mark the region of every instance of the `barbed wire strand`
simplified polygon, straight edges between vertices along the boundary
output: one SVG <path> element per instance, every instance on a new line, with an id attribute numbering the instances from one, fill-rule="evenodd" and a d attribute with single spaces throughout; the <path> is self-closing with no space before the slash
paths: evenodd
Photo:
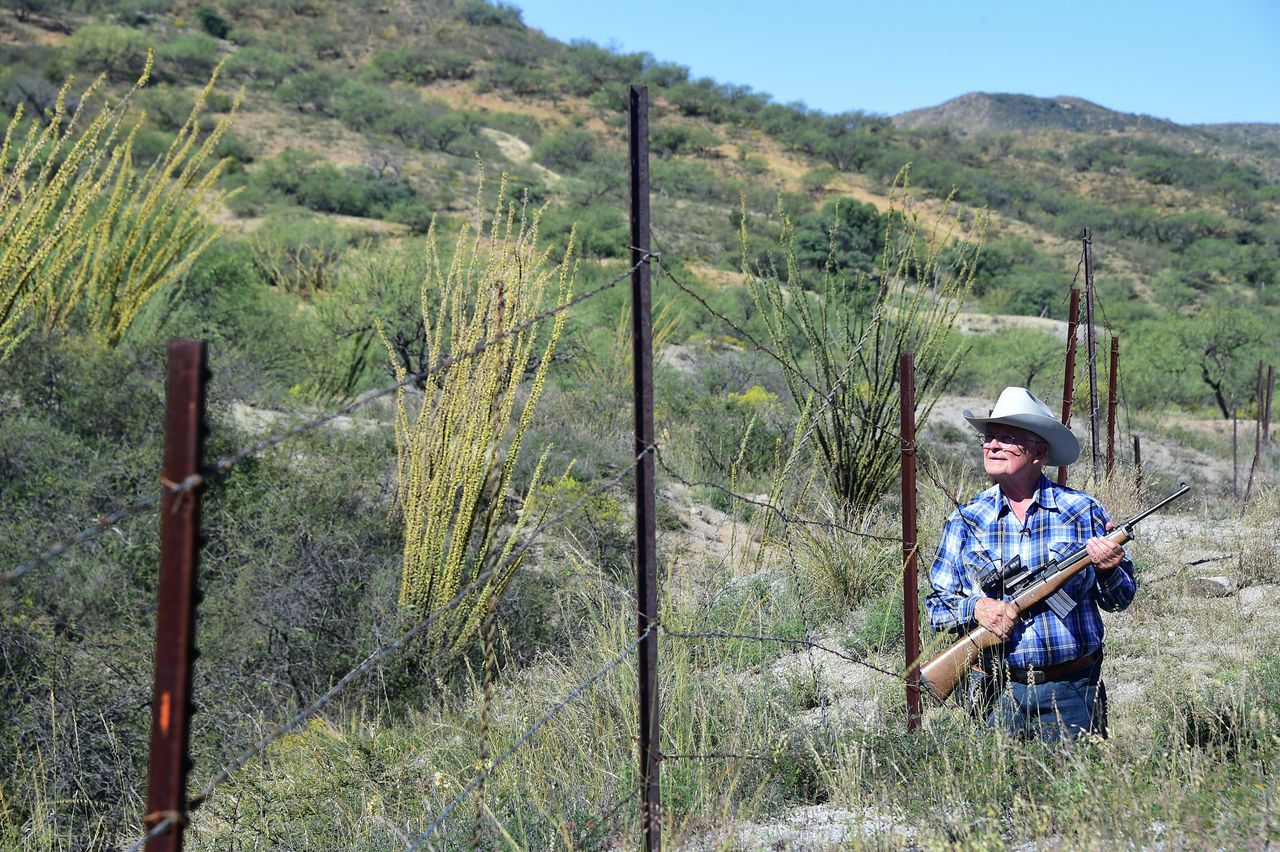
<path id="1" fill-rule="evenodd" d="M 762 343 L 750 332 L 710 305 L 707 299 L 679 280 L 672 271 L 667 263 L 659 259 L 657 265 L 660 273 L 669 279 L 675 286 L 700 304 L 705 311 L 725 324 L 737 335 L 751 344 L 753 348 L 759 351 L 778 363 L 786 370 L 795 374 L 814 394 L 822 394 L 821 390 L 803 373 L 793 369 L 774 351 Z"/>
<path id="2" fill-rule="evenodd" d="M 170 494 L 177 494 L 200 487 L 205 480 L 200 474 L 193 474 L 180 482 L 165 486 L 160 492 L 150 495 L 100 518 L 92 525 L 47 547 L 41 554 L 17 566 L 14 570 L 0 576 L 0 585 L 14 581 L 33 569 L 43 566 L 69 548 L 100 535 L 122 521 L 148 510 Z"/>
<path id="3" fill-rule="evenodd" d="M 772 754 L 756 754 L 732 752 L 707 752 L 705 753 L 678 753 L 670 754 L 664 753 L 660 756 L 663 761 L 676 760 L 694 760 L 698 761 L 731 760 L 763 761 L 772 762 L 777 761 L 778 755 Z"/>
<path id="4" fill-rule="evenodd" d="M 836 522 L 807 518 L 789 513 L 785 508 L 770 502 L 762 501 L 734 491 L 715 482 L 707 481 L 693 481 L 686 479 L 668 465 L 663 458 L 662 453 L 657 453 L 656 458 L 659 466 L 671 477 L 687 487 L 706 487 L 714 489 L 730 498 L 741 502 L 770 510 L 784 523 L 788 522 L 835 530 L 859 537 L 897 543 L 901 543 L 901 538 L 860 531 Z"/>
<path id="5" fill-rule="evenodd" d="M 764 504 L 777 514 L 782 523 L 791 575 L 794 584 L 798 610 L 805 639 L 798 644 L 805 649 L 815 694 L 818 698 L 824 727 L 831 733 L 831 723 L 825 701 L 821 701 L 822 685 L 814 649 L 816 645 L 810 639 L 805 590 L 792 541 L 791 528 L 792 516 L 781 507 L 769 503 Z M 810 423 L 804 434 L 794 443 L 787 462 L 787 468 L 796 459 L 816 429 L 825 411 L 834 401 L 847 379 L 871 333 L 881 320 L 881 311 L 878 306 L 875 313 L 857 344 L 850 352 L 846 363 L 838 379 L 824 395 L 803 373 L 801 378 L 814 394 L 823 396 L 822 406 L 809 417 Z M 659 261 L 659 267 L 676 286 L 698 302 L 708 311 L 792 373 L 799 373 L 790 367 L 776 354 L 727 317 L 717 311 L 702 297 L 679 281 L 664 262 Z M 688 485 L 688 481 L 676 474 L 659 458 L 659 462 L 666 471 Z M 867 422 L 856 412 L 851 412 L 858 419 Z M 748 499 L 749 503 L 759 505 L 760 501 Z M 726 493 L 733 495 L 731 490 L 721 488 Z M 847 532 L 858 534 L 846 528 Z M 894 542 L 901 539 L 887 539 Z"/>
<path id="6" fill-rule="evenodd" d="M 882 317 L 879 305 L 857 343 L 852 349 L 838 378 L 823 397 L 822 405 L 809 418 L 808 427 L 798 440 L 794 442 L 784 467 L 785 471 L 797 459 L 817 428 L 821 418 L 845 385 L 861 351 Z M 787 554 L 800 618 L 805 640 L 810 640 L 810 632 L 805 585 L 801 579 L 801 573 L 793 544 L 788 513 L 780 507 L 769 505 L 778 515 L 782 522 Z M 821 700 L 822 686 L 819 667 L 812 647 L 805 646 L 814 693 L 819 702 L 822 722 L 829 735 L 833 734 L 826 702 Z M 707 302 L 684 287 L 668 270 L 669 278 L 714 313 Z M 775 354 L 768 353 L 786 369 L 787 365 Z M 820 392 L 806 377 L 806 382 L 815 394 Z M 671 473 L 670 469 L 662 462 L 663 469 Z M 677 480 L 685 481 L 682 477 L 676 475 Z M 754 505 L 760 501 L 748 500 Z M 726 317 L 723 321 L 733 325 Z M 659 265 L 665 268 L 660 260 Z M 756 347 L 764 349 L 760 344 Z"/>
<path id="7" fill-rule="evenodd" d="M 851 663 L 862 666 L 898 680 L 914 683 L 902 673 L 883 668 L 868 662 L 863 658 L 859 658 L 808 639 L 794 639 L 780 636 L 756 634 L 750 634 L 716 630 L 696 631 L 679 631 L 663 625 L 663 632 L 671 637 L 691 640 L 696 639 L 732 639 L 765 643 L 772 642 L 823 651 Z"/>
<path id="8" fill-rule="evenodd" d="M 785 523 L 790 519 L 800 523 L 838 529 L 850 534 L 896 542 L 901 542 L 900 538 L 885 537 L 857 531 L 843 525 L 807 519 L 786 512 L 785 508 L 769 502 L 762 502 L 733 491 L 717 483 L 706 481 L 690 481 L 678 473 L 666 463 L 661 451 L 655 453 L 656 460 L 666 473 L 687 487 L 711 487 L 734 499 L 771 510 Z M 871 321 L 849 356 L 848 360 L 837 380 L 823 397 L 823 402 L 818 411 L 809 417 L 809 425 L 806 431 L 794 445 L 787 461 L 787 466 L 799 456 L 800 451 L 812 436 L 822 415 L 831 404 L 845 383 L 858 355 L 869 338 L 872 330 L 881 317 L 882 309 L 877 307 Z M 659 265 L 670 279 L 705 306 L 705 300 L 679 283 L 665 267 L 659 255 Z M 729 319 L 720 317 L 736 331 L 740 331 Z M 769 351 L 769 356 L 782 363 L 776 354 Z M 758 348 L 768 351 L 763 345 L 756 343 Z M 816 394 L 820 391 L 810 384 Z M 708 307 L 714 315 L 720 316 Z"/>
<path id="9" fill-rule="evenodd" d="M 431 626 L 441 617 L 459 606 L 475 591 L 480 588 L 490 579 L 515 564 L 547 528 L 555 525 L 579 511 L 590 498 L 619 484 L 648 453 L 657 448 L 650 444 L 638 454 L 631 464 L 610 480 L 587 491 L 568 508 L 552 517 L 540 520 L 521 543 L 504 560 L 480 573 L 457 593 L 450 601 L 433 611 L 394 641 L 376 650 L 345 675 L 324 694 L 256 742 L 223 768 L 187 805 L 188 814 L 202 806 L 217 787 L 278 739 L 289 733 L 326 706 L 353 682 L 383 660 L 402 649 L 408 642 Z M 168 816 L 124 851 L 136 852 L 152 838 L 161 834 L 174 824 L 174 817 Z"/>
<path id="10" fill-rule="evenodd" d="M 160 492 L 101 518 L 94 524 L 49 546 L 43 553 L 21 564 L 11 572 L 0 575 L 0 585 L 13 581 L 35 568 L 43 566 L 69 548 L 97 537 L 119 522 L 149 509 L 170 493 L 178 493 L 200 487 L 224 475 L 238 464 L 300 434 L 314 429 L 393 393 L 402 387 L 440 373 L 479 354 L 492 345 L 521 332 L 546 319 L 557 315 L 614 287 L 642 265 L 659 257 L 654 253 L 645 253 L 641 259 L 621 274 L 552 308 L 547 309 L 490 337 L 483 338 L 472 348 L 456 355 L 444 355 L 440 361 L 424 370 L 409 374 L 397 382 L 362 394 L 337 409 L 324 413 L 223 456 L 205 467 L 201 474 L 194 474 Z"/>
<path id="11" fill-rule="evenodd" d="M 822 390 L 802 371 L 789 366 L 778 354 L 754 338 L 750 333 L 710 306 L 705 299 L 675 277 L 661 258 L 657 258 L 659 270 L 679 288 L 701 303 L 709 313 L 724 322 L 737 334 L 743 335 L 751 342 L 752 346 L 776 361 L 787 371 L 795 375 L 816 395 L 822 395 Z M 858 412 L 850 410 L 846 413 L 861 423 L 901 442 L 905 439 L 894 430 L 870 420 Z M 878 306 L 876 313 L 858 345 L 851 354 L 856 354 L 872 329 L 879 322 L 881 310 Z"/>
<path id="12" fill-rule="evenodd" d="M 413 852 L 421 848 L 463 800 L 544 726 L 553 719 L 573 700 L 587 690 L 590 686 L 623 663 L 654 630 L 657 625 L 652 623 L 630 643 L 619 655 L 581 682 L 553 707 L 532 725 L 496 759 L 474 776 L 471 780 L 433 820 L 414 842 L 407 847 L 408 852 Z"/>

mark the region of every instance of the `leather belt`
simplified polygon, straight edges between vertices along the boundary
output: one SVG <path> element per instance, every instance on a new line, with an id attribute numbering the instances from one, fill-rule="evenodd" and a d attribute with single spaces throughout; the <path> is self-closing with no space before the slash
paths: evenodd
<path id="1" fill-rule="evenodd" d="M 1009 666 L 1006 674 L 1010 680 L 1029 685 L 1037 685 L 1070 679 L 1100 663 L 1103 657 L 1102 647 L 1091 653 L 1059 665 L 1047 667 L 1043 669 L 1025 669 Z"/>

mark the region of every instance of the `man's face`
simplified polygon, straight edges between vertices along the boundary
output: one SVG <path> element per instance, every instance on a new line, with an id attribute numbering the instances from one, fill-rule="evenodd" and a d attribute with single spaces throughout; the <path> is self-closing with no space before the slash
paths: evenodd
<path id="1" fill-rule="evenodd" d="M 1023 478 L 1038 475 L 1047 451 L 1047 444 L 1033 433 L 1019 427 L 996 424 L 989 424 L 985 429 L 982 447 L 985 471 L 989 476 L 1003 478 Z"/>

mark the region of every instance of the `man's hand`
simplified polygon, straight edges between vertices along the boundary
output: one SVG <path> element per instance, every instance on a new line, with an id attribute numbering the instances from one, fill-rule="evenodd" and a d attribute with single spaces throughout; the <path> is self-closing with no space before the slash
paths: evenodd
<path id="1" fill-rule="evenodd" d="M 1110 540 L 1103 537 L 1093 537 L 1086 542 L 1086 549 L 1095 567 L 1101 571 L 1109 571 L 1118 566 L 1125 556 L 1125 551 L 1121 546 Z M 1113 524 L 1109 523 L 1105 526 L 1108 532 L 1112 530 Z"/>
<path id="2" fill-rule="evenodd" d="M 975 607 L 975 617 L 979 624 L 1003 640 L 1007 639 L 1018 618 L 1019 612 L 1013 605 L 1005 601 L 984 597 L 979 600 Z"/>

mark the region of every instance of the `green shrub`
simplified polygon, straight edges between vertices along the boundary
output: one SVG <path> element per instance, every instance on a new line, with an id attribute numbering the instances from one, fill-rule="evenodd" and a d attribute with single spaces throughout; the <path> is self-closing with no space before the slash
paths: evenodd
<path id="1" fill-rule="evenodd" d="M 704 155 L 720 141 L 715 133 L 705 128 L 694 125 L 672 124 L 662 124 L 651 133 L 650 142 L 650 152 L 659 157 L 666 157 L 676 155 Z"/>
<path id="2" fill-rule="evenodd" d="M 225 39 L 229 33 L 231 28 L 230 24 L 219 12 L 215 7 L 208 5 L 199 5 L 195 11 L 195 16 L 206 33 L 217 39 Z"/>
<path id="3" fill-rule="evenodd" d="M 253 263 L 259 279 L 288 293 L 308 295 L 327 289 L 334 283 L 339 263 L 347 250 L 361 239 L 360 233 L 303 215 L 283 213 L 269 216 L 252 240 Z"/>
<path id="4" fill-rule="evenodd" d="M 400 215 L 409 216 L 415 197 L 412 189 L 397 171 L 376 171 L 368 167 L 356 166 L 341 169 L 308 152 L 287 149 L 250 174 L 246 191 L 231 206 L 241 215 L 256 213 L 274 201 L 287 201 L 315 211 L 365 217 L 390 218 L 391 211 L 399 209 Z M 417 223 L 422 217 L 421 212 L 412 212 L 413 222 Z"/>
<path id="5" fill-rule="evenodd" d="M 392 136 L 408 147 L 423 150 L 432 150 L 463 155 L 474 153 L 480 144 L 475 134 L 476 127 L 470 117 L 462 113 L 451 111 L 436 103 L 400 105 L 377 121 L 375 130 Z"/>
<path id="6" fill-rule="evenodd" d="M 874 206 L 862 203 L 850 198 L 843 198 L 825 203 L 820 212 L 805 215 L 796 220 L 794 238 L 794 256 L 797 263 L 812 276 L 813 281 L 820 280 L 824 271 L 833 263 L 833 271 L 851 275 L 865 274 L 874 267 L 884 249 L 885 223 Z"/>
<path id="7" fill-rule="evenodd" d="M 359 132 L 365 132 L 374 129 L 378 122 L 395 108 L 393 100 L 383 87 L 355 80 L 347 80 L 340 85 L 333 96 L 334 105 L 333 109 L 339 119 L 350 128 Z"/>
<path id="8" fill-rule="evenodd" d="M 458 80 L 470 78 L 472 71 L 472 57 L 460 52 L 451 50 L 430 49 L 418 47 L 380 50 L 370 58 L 370 67 L 381 77 L 393 80 L 401 80 L 418 84 L 426 84 L 438 80 Z"/>
<path id="9" fill-rule="evenodd" d="M 695 199 L 732 204 L 738 200 L 740 186 L 721 177 L 705 163 L 670 159 L 653 161 L 650 168 L 651 184 L 654 192 Z"/>
<path id="10" fill-rule="evenodd" d="M 555 171 L 571 174 L 580 170 L 593 161 L 599 148 L 599 143 L 590 131 L 579 127 L 569 127 L 546 134 L 533 148 L 532 155 L 534 160 Z"/>
<path id="11" fill-rule="evenodd" d="M 146 36 L 132 29 L 102 24 L 89 24 L 76 30 L 61 47 L 51 69 L 54 77 L 67 77 L 74 73 L 85 74 L 105 73 L 112 81 L 131 82 L 141 76 L 147 63 L 149 44 Z"/>
<path id="12" fill-rule="evenodd" d="M 1066 341 L 1036 328 L 1002 327 L 996 333 L 961 336 L 952 343 L 966 352 L 950 384 L 951 392 L 978 395 L 988 394 L 991 388 L 1018 386 L 1031 388 L 1044 399 L 1052 399 L 1061 393 L 1063 361 L 1065 357 Z"/>
<path id="13" fill-rule="evenodd" d="M 566 246 L 569 234 L 576 227 L 576 249 L 583 257 L 616 258 L 629 256 L 629 225 L 623 214 L 615 205 L 597 204 L 577 211 L 555 208 L 548 210 L 543 219 L 543 236 L 560 247 Z"/>
<path id="14" fill-rule="evenodd" d="M 517 6 L 501 2 L 490 3 L 485 0 L 466 0 L 455 7 L 455 16 L 473 26 L 520 29 L 523 25 L 522 14 Z"/>
<path id="15" fill-rule="evenodd" d="M 226 74 L 233 79 L 245 79 L 259 82 L 278 87 L 286 78 L 307 66 L 292 55 L 263 47 L 244 47 L 230 54 L 225 69 Z"/>
<path id="16" fill-rule="evenodd" d="M 507 90 L 517 95 L 543 95 L 555 90 L 555 75 L 534 65 L 518 61 L 512 61 L 502 58 L 495 58 L 488 61 L 478 72 L 478 90 L 482 92 L 497 89 Z"/>
<path id="17" fill-rule="evenodd" d="M 188 80 L 206 78 L 222 57 L 219 43 L 211 36 L 201 33 L 179 35 L 172 41 L 161 45 L 158 50 L 157 75 L 172 80 Z"/>
<path id="18" fill-rule="evenodd" d="M 330 104 L 338 85 L 337 79 L 327 70 L 320 70 L 297 73 L 286 78 L 274 91 L 275 97 L 301 112 L 313 112 L 330 113 Z"/>

